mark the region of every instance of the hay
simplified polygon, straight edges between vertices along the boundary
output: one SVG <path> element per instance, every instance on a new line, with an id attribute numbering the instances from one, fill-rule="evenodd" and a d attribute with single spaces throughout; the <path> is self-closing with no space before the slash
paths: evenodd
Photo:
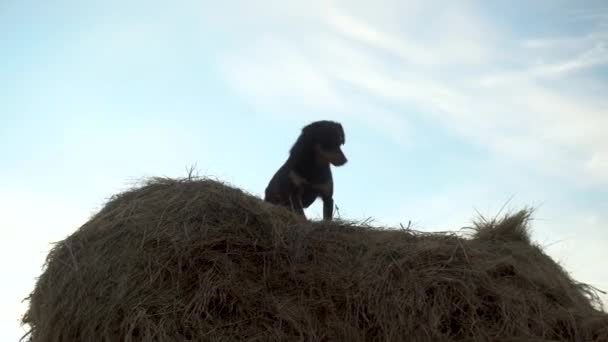
<path id="1" fill-rule="evenodd" d="M 478 225 L 471 239 L 451 234 L 425 234 L 407 230 L 388 230 L 347 223 L 302 222 L 288 211 L 268 204 L 239 190 L 208 179 L 155 179 L 140 187 L 116 196 L 97 214 L 72 235 L 57 244 L 49 254 L 45 268 L 30 298 L 30 306 L 22 321 L 32 329 L 25 339 L 29 341 L 334 341 L 485 341 L 508 340 L 547 341 L 551 340 L 604 341 L 608 340 L 608 315 L 593 307 L 599 303 L 592 290 L 574 281 L 553 261 L 529 241 L 527 227 L 529 212 L 523 211 L 504 219 Z"/>

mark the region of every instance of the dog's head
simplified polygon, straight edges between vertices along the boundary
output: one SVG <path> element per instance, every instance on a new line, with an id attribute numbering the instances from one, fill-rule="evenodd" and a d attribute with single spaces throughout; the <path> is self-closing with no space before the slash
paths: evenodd
<path id="1" fill-rule="evenodd" d="M 337 122 L 324 120 L 314 122 L 306 126 L 302 130 L 302 137 L 311 144 L 315 150 L 318 160 L 323 163 L 330 163 L 336 166 L 341 166 L 347 163 L 347 159 L 340 147 L 345 143 L 345 137 L 342 125 Z"/>

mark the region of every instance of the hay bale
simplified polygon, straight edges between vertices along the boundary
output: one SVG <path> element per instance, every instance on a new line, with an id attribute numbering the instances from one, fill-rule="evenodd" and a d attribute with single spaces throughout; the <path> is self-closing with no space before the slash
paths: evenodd
<path id="1" fill-rule="evenodd" d="M 529 241 L 527 226 L 529 214 L 523 211 L 502 220 L 479 224 L 471 239 L 451 234 L 425 234 L 407 230 L 388 230 L 341 222 L 303 222 L 286 210 L 268 204 L 239 190 L 208 179 L 155 179 L 141 187 L 116 196 L 98 213 L 72 235 L 57 244 L 49 254 L 45 268 L 30 298 L 30 306 L 22 321 L 32 329 L 26 339 L 30 341 L 269 341 L 446 341 L 539 340 L 605 341 L 608 337 L 608 315 L 594 307 L 598 300 L 589 288 L 572 280 L 559 266 Z"/>

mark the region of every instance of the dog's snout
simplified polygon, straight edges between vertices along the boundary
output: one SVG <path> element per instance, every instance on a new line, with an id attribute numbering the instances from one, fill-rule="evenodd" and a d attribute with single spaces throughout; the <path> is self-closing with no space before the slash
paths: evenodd
<path id="1" fill-rule="evenodd" d="M 348 160 L 344 154 L 340 151 L 336 156 L 332 162 L 335 166 L 341 166 L 347 163 L 348 161 Z"/>

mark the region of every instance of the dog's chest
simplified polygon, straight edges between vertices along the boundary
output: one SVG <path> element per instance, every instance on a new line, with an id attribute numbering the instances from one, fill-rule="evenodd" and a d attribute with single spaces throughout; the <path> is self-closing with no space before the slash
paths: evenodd
<path id="1" fill-rule="evenodd" d="M 296 172 L 292 170 L 289 174 L 289 177 L 291 181 L 295 186 L 303 191 L 303 192 L 311 194 L 315 193 L 321 195 L 331 195 L 333 186 L 331 176 L 327 178 L 322 181 L 316 179 L 310 180 L 300 175 Z"/>

